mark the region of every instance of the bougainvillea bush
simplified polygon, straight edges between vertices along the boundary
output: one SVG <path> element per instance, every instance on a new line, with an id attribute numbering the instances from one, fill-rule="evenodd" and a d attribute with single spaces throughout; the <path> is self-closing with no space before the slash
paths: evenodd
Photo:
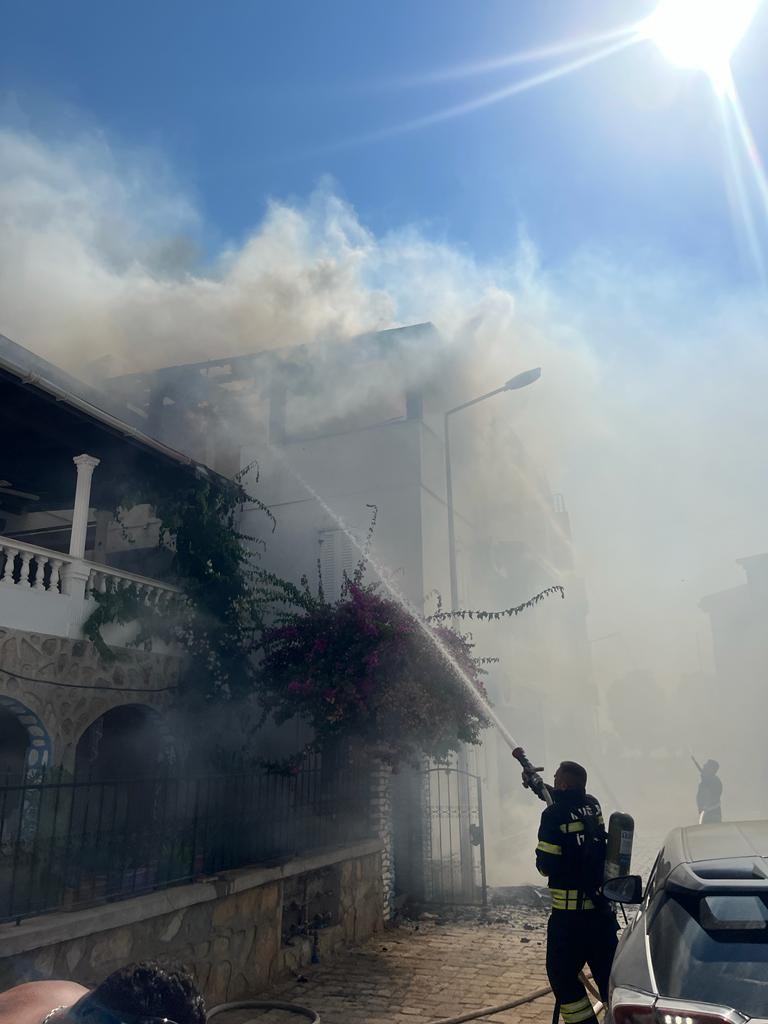
<path id="1" fill-rule="evenodd" d="M 418 618 L 376 586 L 349 579 L 339 600 L 329 604 L 320 597 L 298 612 L 287 616 L 265 634 L 261 667 L 261 692 L 266 705 L 280 723 L 297 716 L 312 725 L 318 746 L 337 737 L 361 739 L 371 752 L 394 764 L 403 761 L 414 762 L 425 756 L 444 758 L 462 742 L 479 743 L 481 730 L 489 724 L 478 697 L 487 702 L 479 659 L 473 657 L 471 639 L 448 624 L 431 625 Z"/>

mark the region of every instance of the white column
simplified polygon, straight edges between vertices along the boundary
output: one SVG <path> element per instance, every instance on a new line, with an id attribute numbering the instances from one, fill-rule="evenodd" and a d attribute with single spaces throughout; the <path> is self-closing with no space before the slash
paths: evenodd
<path id="1" fill-rule="evenodd" d="M 83 558 L 85 553 L 92 478 L 93 472 L 101 461 L 97 458 L 86 454 L 82 454 L 73 458 L 77 473 L 77 479 L 69 554 L 75 557 Z"/>

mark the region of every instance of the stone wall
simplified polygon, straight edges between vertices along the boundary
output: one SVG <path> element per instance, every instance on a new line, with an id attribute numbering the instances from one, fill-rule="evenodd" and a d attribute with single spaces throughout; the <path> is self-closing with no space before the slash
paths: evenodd
<path id="1" fill-rule="evenodd" d="M 0 683 L 2 705 L 17 715 L 30 733 L 40 752 L 36 757 L 73 770 L 77 742 L 87 727 L 97 718 L 113 708 L 128 704 L 141 704 L 162 712 L 168 708 L 179 676 L 181 662 L 178 657 L 129 649 L 124 650 L 120 659 L 110 664 L 103 662 L 92 642 L 82 639 L 71 639 L 5 628 L 0 629 Z"/>
<path id="2" fill-rule="evenodd" d="M 329 925 L 318 932 L 320 959 L 342 945 L 361 942 L 383 926 L 383 897 L 381 879 L 381 842 L 373 840 L 307 857 L 273 868 L 249 869 L 226 873 L 214 879 L 72 913 L 60 913 L 0 927 L 0 991 L 24 981 L 46 978 L 71 979 L 90 987 L 119 966 L 145 958 L 183 965 L 193 972 L 210 1005 L 255 995 L 288 971 L 310 962 L 313 938 L 300 936 L 286 944 L 283 937 L 283 891 L 301 884 L 301 875 L 313 879 L 329 865 L 335 865 L 334 877 L 338 884 L 337 898 Z"/>
<path id="3" fill-rule="evenodd" d="M 374 770 L 372 778 L 372 825 L 382 844 L 381 869 L 385 919 L 389 920 L 393 914 L 395 894 L 395 870 L 392 793 L 392 771 L 390 766 L 382 763 Z"/>

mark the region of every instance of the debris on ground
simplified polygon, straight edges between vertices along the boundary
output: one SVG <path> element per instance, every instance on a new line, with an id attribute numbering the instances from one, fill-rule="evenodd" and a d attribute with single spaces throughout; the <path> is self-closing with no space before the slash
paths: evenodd
<path id="1" fill-rule="evenodd" d="M 504 886 L 490 887 L 488 891 L 488 900 L 489 904 L 515 907 L 550 908 L 550 898 L 548 889 L 532 885 L 519 885 L 517 886 Z"/>
<path id="2" fill-rule="evenodd" d="M 397 925 L 415 932 L 426 928 L 460 924 L 484 926 L 502 925 L 507 928 L 529 932 L 539 931 L 545 923 L 549 910 L 549 898 L 546 890 L 541 893 L 535 886 L 515 886 L 489 889 L 489 900 L 487 906 L 451 905 L 438 905 L 411 902 L 404 904 L 397 915 Z"/>

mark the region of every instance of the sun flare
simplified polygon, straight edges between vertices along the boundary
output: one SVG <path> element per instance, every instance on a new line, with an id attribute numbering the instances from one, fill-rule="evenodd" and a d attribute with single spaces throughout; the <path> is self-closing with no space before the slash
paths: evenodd
<path id="1" fill-rule="evenodd" d="M 681 67 L 703 71 L 715 80 L 720 80 L 727 73 L 732 53 L 743 37 L 759 5 L 762 0 L 662 0 L 645 23 L 644 30 L 669 61 Z"/>

